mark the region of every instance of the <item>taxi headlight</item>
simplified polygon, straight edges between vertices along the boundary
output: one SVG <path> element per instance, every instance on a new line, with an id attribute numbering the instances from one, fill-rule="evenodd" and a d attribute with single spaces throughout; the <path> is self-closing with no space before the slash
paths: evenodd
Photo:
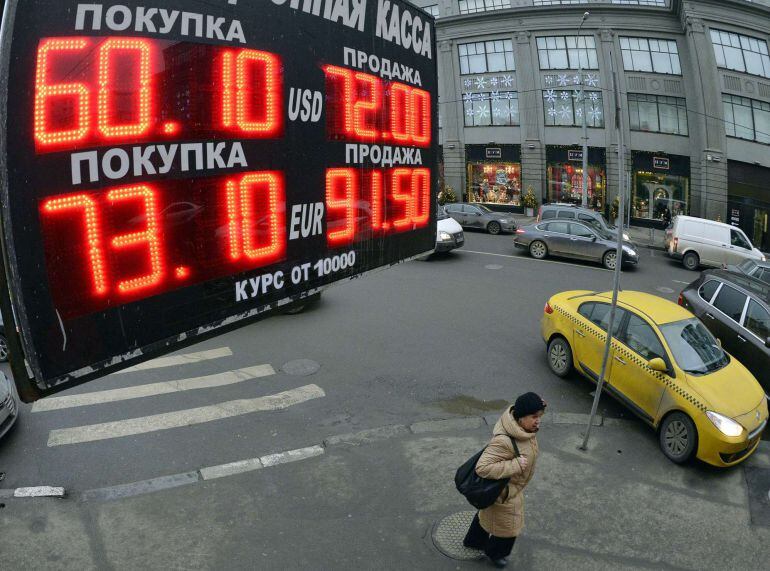
<path id="1" fill-rule="evenodd" d="M 439 237 L 441 241 L 448 241 L 452 240 L 452 235 L 447 232 L 442 231 L 439 233 Z"/>
<path id="2" fill-rule="evenodd" d="M 707 411 L 706 414 L 709 419 L 717 428 L 721 432 L 726 436 L 735 437 L 740 436 L 744 429 L 740 424 L 725 416 L 712 411 Z"/>

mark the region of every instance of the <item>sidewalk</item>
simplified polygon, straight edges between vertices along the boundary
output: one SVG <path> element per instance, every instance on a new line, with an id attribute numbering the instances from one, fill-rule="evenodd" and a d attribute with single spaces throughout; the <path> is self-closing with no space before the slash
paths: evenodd
<path id="1" fill-rule="evenodd" d="M 2 558 L 7 568 L 284 569 L 490 569 L 488 561 L 455 561 L 436 548 L 435 532 L 449 516 L 469 515 L 471 508 L 453 488 L 454 469 L 486 443 L 497 415 L 422 422 L 408 426 L 385 427 L 327 439 L 321 453 L 289 464 L 263 465 L 260 469 L 111 501 L 89 499 L 89 494 L 78 490 L 65 500 L 4 499 L 0 515 Z M 764 569 L 770 554 L 770 527 L 755 525 L 770 508 L 764 483 L 770 482 L 770 450 L 766 447 L 745 466 L 725 471 L 698 465 L 678 467 L 660 453 L 655 435 L 636 420 L 607 420 L 593 430 L 589 453 L 577 450 L 585 426 L 586 416 L 549 413 L 538 437 L 541 450 L 535 477 L 526 492 L 526 527 L 515 548 L 512 567 L 518 570 L 723 569 Z"/>

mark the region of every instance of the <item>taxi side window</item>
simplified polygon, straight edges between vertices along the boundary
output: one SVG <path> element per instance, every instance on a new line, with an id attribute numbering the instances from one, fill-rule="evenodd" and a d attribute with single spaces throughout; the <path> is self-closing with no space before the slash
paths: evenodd
<path id="1" fill-rule="evenodd" d="M 579 313 L 583 316 L 606 332 L 608 327 L 610 312 L 610 304 L 590 302 L 583 305 L 579 308 Z M 617 335 L 626 312 L 622 308 L 617 308 L 613 328 L 613 337 Z"/>
<path id="2" fill-rule="evenodd" d="M 630 348 L 648 361 L 654 358 L 664 358 L 665 352 L 659 339 L 652 328 L 646 322 L 632 313 L 625 330 L 620 337 L 622 342 Z"/>
<path id="3" fill-rule="evenodd" d="M 770 335 L 770 314 L 758 303 L 752 299 L 750 300 L 746 315 L 744 326 L 750 331 L 756 335 L 764 342 Z"/>

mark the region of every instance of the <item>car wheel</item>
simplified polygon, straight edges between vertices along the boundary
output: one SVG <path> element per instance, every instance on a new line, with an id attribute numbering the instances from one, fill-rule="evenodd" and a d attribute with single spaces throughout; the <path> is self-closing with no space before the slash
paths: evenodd
<path id="1" fill-rule="evenodd" d="M 694 271 L 698 269 L 700 264 L 698 254 L 694 252 L 688 252 L 683 258 L 683 264 L 685 268 L 689 270 Z"/>
<path id="2" fill-rule="evenodd" d="M 501 232 L 501 227 L 499 223 L 493 221 L 489 223 L 487 227 L 487 231 L 492 235 L 497 235 Z"/>
<path id="3" fill-rule="evenodd" d="M 613 250 L 614 251 L 609 251 L 604 254 L 602 261 L 604 267 L 609 270 L 615 270 L 617 263 L 617 252 Z"/>
<path id="4" fill-rule="evenodd" d="M 532 257 L 536 259 L 544 259 L 548 254 L 548 249 L 545 243 L 541 241 L 534 241 L 529 245 L 529 250 Z"/>
<path id="5" fill-rule="evenodd" d="M 5 335 L 0 335 L 0 362 L 4 362 L 8 360 L 9 355 L 7 339 L 6 339 Z"/>
<path id="6" fill-rule="evenodd" d="M 556 337 L 548 344 L 548 363 L 550 368 L 553 373 L 560 377 L 566 377 L 570 372 L 572 368 L 572 352 L 568 342 L 564 338 Z"/>
<path id="7" fill-rule="evenodd" d="M 693 456 L 697 448 L 697 431 L 693 422 L 688 416 L 680 412 L 675 412 L 666 417 L 662 424 L 659 435 L 660 446 L 665 456 L 675 463 L 681 464 L 690 460 Z"/>

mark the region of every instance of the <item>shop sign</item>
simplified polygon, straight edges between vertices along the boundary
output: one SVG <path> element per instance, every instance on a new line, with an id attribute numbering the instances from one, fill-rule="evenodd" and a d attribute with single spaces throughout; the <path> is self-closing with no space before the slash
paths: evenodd
<path id="1" fill-rule="evenodd" d="M 486 147 L 485 150 L 485 157 L 488 159 L 502 159 L 502 149 L 498 147 Z"/>
<path id="2" fill-rule="evenodd" d="M 568 161 L 581 162 L 582 162 L 583 158 L 583 151 L 581 150 L 568 150 Z"/>
<path id="3" fill-rule="evenodd" d="M 740 209 L 735 208 L 731 208 L 730 215 L 730 224 L 734 226 L 739 227 L 740 225 Z"/>
<path id="4" fill-rule="evenodd" d="M 665 157 L 653 157 L 653 168 L 659 170 L 670 170 L 670 159 Z"/>

